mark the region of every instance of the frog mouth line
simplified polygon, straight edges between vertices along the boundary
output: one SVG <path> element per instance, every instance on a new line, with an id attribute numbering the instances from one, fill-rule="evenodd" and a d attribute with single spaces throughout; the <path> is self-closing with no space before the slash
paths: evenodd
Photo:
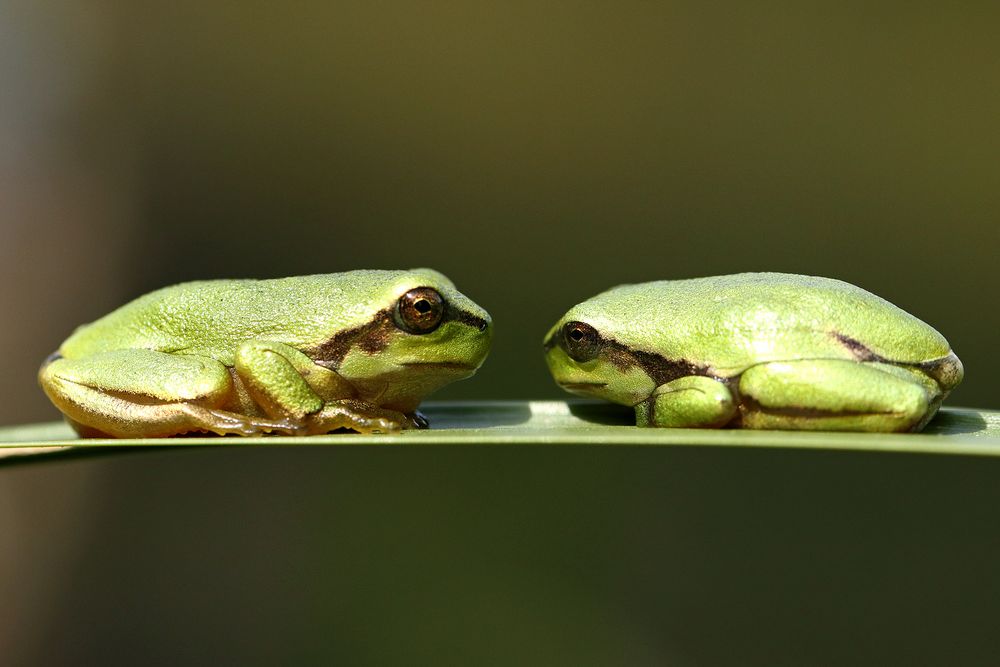
<path id="1" fill-rule="evenodd" d="M 607 383 L 603 382 L 561 382 L 557 381 L 560 387 L 568 390 L 577 389 L 582 389 L 582 390 L 599 388 L 607 386 Z"/>
<path id="2" fill-rule="evenodd" d="M 399 365 L 409 368 L 422 368 L 461 371 L 466 372 L 476 370 L 478 366 L 466 363 L 458 362 L 450 362 L 446 361 L 440 362 L 428 362 L 421 361 L 417 362 L 403 362 Z"/>

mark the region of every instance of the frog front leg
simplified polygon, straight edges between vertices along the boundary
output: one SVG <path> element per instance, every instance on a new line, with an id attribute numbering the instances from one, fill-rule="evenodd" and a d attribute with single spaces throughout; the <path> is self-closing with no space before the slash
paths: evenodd
<path id="1" fill-rule="evenodd" d="M 248 393 L 264 412 L 274 419 L 290 421 L 296 424 L 295 432 L 299 434 L 324 434 L 342 427 L 362 433 L 389 432 L 421 425 L 417 419 L 400 412 L 377 407 L 356 397 L 353 387 L 335 372 L 315 364 L 308 356 L 289 346 L 277 342 L 252 340 L 241 344 L 235 357 L 235 368 Z"/>
<path id="2" fill-rule="evenodd" d="M 73 427 L 82 437 L 107 437 L 130 438 L 165 437 L 195 431 L 213 432 L 219 434 L 253 435 L 268 432 L 291 432 L 294 425 L 287 421 L 246 414 L 228 409 L 233 402 L 234 384 L 228 369 L 216 360 L 203 356 L 171 354 L 143 349 L 122 349 L 95 354 L 81 359 L 56 358 L 43 365 L 39 373 L 40 384 L 53 403 L 65 414 Z"/>
<path id="3" fill-rule="evenodd" d="M 745 371 L 739 381 L 740 405 L 743 426 L 747 428 L 871 431 L 897 432 L 919 430 L 932 417 L 938 403 L 933 381 L 908 370 L 846 360 L 798 360 L 760 364 Z"/>
<path id="4" fill-rule="evenodd" d="M 736 406 L 732 393 L 725 384 L 713 378 L 702 376 L 685 376 L 657 387 L 647 399 L 635 406 L 637 426 L 704 428 L 722 427 L 736 416 Z"/>

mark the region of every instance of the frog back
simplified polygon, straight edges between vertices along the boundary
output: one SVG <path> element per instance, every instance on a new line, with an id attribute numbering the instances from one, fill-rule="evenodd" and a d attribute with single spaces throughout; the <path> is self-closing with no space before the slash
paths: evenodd
<path id="1" fill-rule="evenodd" d="M 947 356 L 951 350 L 945 338 L 926 323 L 879 297 L 853 285 L 834 279 L 778 273 L 746 273 L 717 277 L 623 285 L 607 291 L 571 310 L 565 320 L 581 319 L 594 325 L 602 334 L 630 348 L 708 368 L 722 376 L 735 375 L 757 363 L 808 358 L 879 360 L 903 364 L 918 364 Z"/>
<path id="2" fill-rule="evenodd" d="M 384 306 L 382 290 L 372 288 L 392 282 L 395 272 L 373 271 L 355 272 L 265 280 L 219 280 L 188 282 L 160 289 L 142 296 L 90 324 L 82 326 L 61 345 L 60 354 L 69 358 L 77 358 L 104 351 L 127 348 L 140 348 L 172 353 L 206 355 L 231 366 L 237 348 L 244 341 L 252 339 L 270 340 L 301 348 L 321 342 L 336 332 L 365 324 Z"/>

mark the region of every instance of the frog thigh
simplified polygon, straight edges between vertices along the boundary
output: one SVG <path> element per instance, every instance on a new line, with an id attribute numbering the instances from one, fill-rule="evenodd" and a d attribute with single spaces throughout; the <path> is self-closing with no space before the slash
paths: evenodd
<path id="1" fill-rule="evenodd" d="M 300 419 L 321 409 L 324 402 L 307 382 L 304 376 L 314 369 L 318 372 L 324 370 L 316 365 L 304 354 L 285 344 L 268 341 L 249 340 L 241 344 L 236 353 L 234 366 L 255 402 L 270 416 L 288 416 Z"/>
<path id="2" fill-rule="evenodd" d="M 874 365 L 846 360 L 825 360 L 821 359 L 766 363 L 751 367 L 742 374 L 739 385 L 742 426 L 746 428 L 870 431 L 896 432 L 920 430 L 933 414 L 932 400 L 926 384 L 905 374 L 883 370 Z"/>
<path id="3" fill-rule="evenodd" d="M 635 406 L 638 426 L 705 428 L 720 427 L 726 425 L 736 414 L 736 405 L 731 392 L 725 384 L 712 378 L 703 376 L 685 376 L 657 387 L 647 400 Z"/>
<path id="4" fill-rule="evenodd" d="M 124 349 L 99 353 L 83 359 L 57 359 L 43 366 L 39 373 L 40 383 L 52 401 L 67 417 L 80 434 L 86 436 L 137 437 L 160 437 L 200 430 L 247 434 L 281 426 L 217 409 L 230 398 L 233 388 L 232 377 L 224 365 L 208 357 L 170 354 L 142 349 Z"/>

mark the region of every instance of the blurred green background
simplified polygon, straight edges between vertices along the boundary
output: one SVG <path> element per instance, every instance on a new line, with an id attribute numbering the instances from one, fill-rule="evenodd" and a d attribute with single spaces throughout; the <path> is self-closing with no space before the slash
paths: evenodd
<path id="1" fill-rule="evenodd" d="M 567 307 L 615 283 L 773 269 L 838 277 L 880 294 L 940 329 L 965 363 L 968 376 L 951 403 L 997 408 L 991 377 L 1000 374 L 1000 359 L 992 348 L 1000 322 L 995 300 L 1000 174 L 998 5 L 961 3 L 631 2 L 212 3 L 6 2 L 0 24 L 0 69 L 6 80 L 0 112 L 2 299 L 6 309 L 0 424 L 54 418 L 56 413 L 33 387 L 37 364 L 77 326 L 152 288 L 194 278 L 279 276 L 350 269 L 435 266 L 493 314 L 498 325 L 494 353 L 477 377 L 449 388 L 440 398 L 558 397 L 541 359 L 540 338 Z"/>
<path id="2" fill-rule="evenodd" d="M 35 381 L 36 366 L 77 326 L 156 286 L 195 278 L 279 276 L 360 268 L 436 266 L 498 322 L 494 351 L 477 377 L 442 390 L 438 398 L 559 398 L 541 359 L 540 336 L 567 307 L 614 283 L 773 269 L 842 278 L 883 296 L 939 328 L 965 363 L 967 375 L 951 404 L 997 408 L 996 302 L 1000 156 L 1000 5 L 984 2 L 474 2 L 91 2 L 0 0 L 0 345 L 0 424 L 56 419 Z M 227 637 L 236 656 L 281 657 L 282 631 L 307 656 L 377 664 L 438 662 L 441 638 L 454 637 L 454 664 L 533 661 L 539 664 L 861 664 L 883 664 L 905 646 L 905 664 L 943 664 L 953 637 L 976 659 L 999 647 L 980 620 L 999 614 L 996 524 L 999 493 L 994 462 L 853 454 L 610 452 L 512 450 L 510 454 L 362 449 L 350 454 L 177 454 L 11 468 L 0 483 L 7 623 L 0 631 L 7 654 L 58 665 L 63 645 L 112 663 L 116 649 L 158 645 L 166 665 L 212 655 Z M 325 512 L 337 509 L 340 522 L 324 534 Z"/>

